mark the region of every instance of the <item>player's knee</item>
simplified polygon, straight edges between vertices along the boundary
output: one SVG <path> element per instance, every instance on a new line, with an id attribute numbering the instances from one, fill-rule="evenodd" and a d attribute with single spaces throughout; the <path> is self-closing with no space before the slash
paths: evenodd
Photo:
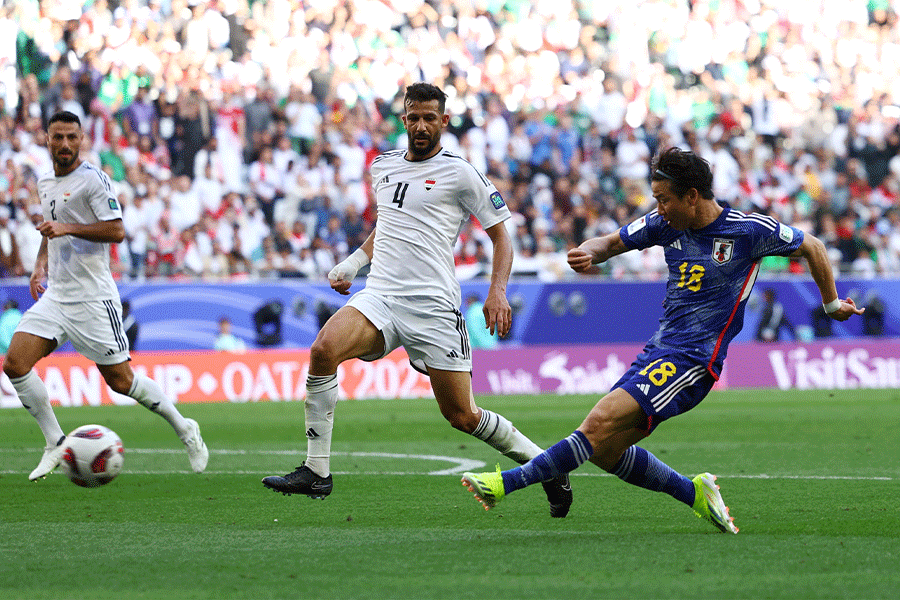
<path id="1" fill-rule="evenodd" d="M 336 347 L 328 338 L 319 336 L 315 340 L 310 348 L 310 363 L 313 368 L 317 367 L 329 369 L 337 366 L 338 360 Z"/>
<path id="2" fill-rule="evenodd" d="M 107 385 L 115 392 L 122 395 L 126 395 L 129 393 L 133 380 L 127 376 L 117 374 L 113 375 L 110 375 L 105 378 Z"/>
<path id="3" fill-rule="evenodd" d="M 477 428 L 479 420 L 477 415 L 468 411 L 449 411 L 444 412 L 444 416 L 452 427 L 465 433 L 470 434 Z"/>
<path id="4" fill-rule="evenodd" d="M 596 440 L 610 436 L 614 421 L 612 414 L 600 407 L 594 407 L 579 428 L 589 440 Z"/>
<path id="5" fill-rule="evenodd" d="M 12 355 L 7 355 L 4 360 L 3 367 L 3 371 L 7 376 L 8 378 L 13 379 L 22 377 L 28 374 L 32 367 L 32 365 L 28 365 L 23 362 Z"/>

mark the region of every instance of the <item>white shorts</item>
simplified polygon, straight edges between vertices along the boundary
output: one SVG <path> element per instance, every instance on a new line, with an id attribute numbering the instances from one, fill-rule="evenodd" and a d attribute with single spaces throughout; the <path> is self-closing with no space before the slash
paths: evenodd
<path id="1" fill-rule="evenodd" d="M 438 300 L 428 297 L 407 297 L 385 296 L 364 289 L 353 295 L 347 304 L 358 310 L 383 333 L 385 341 L 385 352 L 361 357 L 365 361 L 376 360 L 385 356 L 401 345 L 405 348 L 414 369 L 427 374 L 426 366 L 439 370 L 472 372 L 471 352 L 466 324 L 462 314 L 449 300 Z"/>
<path id="2" fill-rule="evenodd" d="M 61 303 L 43 296 L 23 314 L 16 330 L 47 339 L 55 339 L 59 346 L 70 340 L 77 352 L 99 365 L 114 365 L 130 360 L 128 344 L 122 323 L 122 307 L 119 299 L 88 301 L 73 303 Z"/>

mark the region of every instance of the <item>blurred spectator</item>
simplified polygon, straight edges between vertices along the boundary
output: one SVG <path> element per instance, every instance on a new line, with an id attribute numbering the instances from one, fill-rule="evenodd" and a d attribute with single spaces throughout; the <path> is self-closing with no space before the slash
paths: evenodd
<path id="1" fill-rule="evenodd" d="M 176 151 L 172 158 L 172 170 L 174 175 L 183 175 L 193 179 L 195 171 L 195 160 L 198 153 L 208 142 L 214 133 L 214 117 L 208 102 L 197 88 L 193 87 L 187 91 L 179 94 L 177 103 L 175 137 L 175 145 Z"/>
<path id="2" fill-rule="evenodd" d="M 288 94 L 284 110 L 285 117 L 288 121 L 288 133 L 293 144 L 294 150 L 303 154 L 308 153 L 311 147 L 321 135 L 322 116 L 316 107 L 315 100 L 311 93 L 304 92 L 298 87 L 292 86 Z"/>
<path id="3" fill-rule="evenodd" d="M 271 227 L 274 223 L 274 217 L 276 205 L 284 196 L 285 183 L 281 172 L 275 165 L 273 159 L 273 149 L 267 145 L 260 149 L 259 158 L 250 165 L 249 174 L 249 181 L 250 189 L 263 213 L 266 223 Z"/>
<path id="4" fill-rule="evenodd" d="M 263 82 L 256 88 L 251 88 L 246 91 L 252 99 L 245 106 L 243 111 L 246 121 L 244 158 L 249 163 L 257 159 L 262 148 L 270 141 L 275 119 L 274 90 L 267 82 Z"/>
<path id="5" fill-rule="evenodd" d="M 171 223 L 169 210 L 165 210 L 161 215 L 152 236 L 154 249 L 152 258 L 149 262 L 150 274 L 165 277 L 170 277 L 180 270 L 176 260 L 176 254 L 179 248 L 180 240 L 180 233 Z"/>
<path id="6" fill-rule="evenodd" d="M 234 335 L 231 331 L 231 322 L 227 317 L 223 316 L 218 320 L 219 329 L 214 344 L 214 350 L 222 352 L 228 352 L 241 353 L 246 351 L 246 345 L 244 341 Z"/>
<path id="7" fill-rule="evenodd" d="M 130 260 L 130 268 L 129 275 L 131 279 L 143 280 L 146 274 L 146 265 L 148 249 L 154 225 L 153 215 L 150 207 L 145 204 L 148 191 L 146 185 L 140 183 L 131 202 L 123 205 L 123 223 L 125 228 Z"/>
<path id="8" fill-rule="evenodd" d="M 756 333 L 756 337 L 757 341 L 766 342 L 778 342 L 781 338 L 781 330 L 786 329 L 794 338 L 794 328 L 785 314 L 783 305 L 778 301 L 776 293 L 773 288 L 766 288 L 763 293 L 764 295 L 764 303 L 761 310 L 760 318 Z"/>
<path id="9" fill-rule="evenodd" d="M 884 329 L 886 313 L 886 307 L 883 301 L 875 290 L 869 290 L 866 295 L 864 302 L 863 325 L 863 334 L 870 336 L 880 336 L 884 335 Z"/>
<path id="10" fill-rule="evenodd" d="M 176 229 L 182 231 L 192 227 L 199 222 L 203 209 L 200 196 L 190 177 L 184 174 L 175 177 L 170 200 L 170 217 L 172 226 Z"/>
<path id="11" fill-rule="evenodd" d="M 356 139 L 353 130 L 346 126 L 341 129 L 339 141 L 333 145 L 332 150 L 336 160 L 337 180 L 340 187 L 340 193 L 334 200 L 335 210 L 342 211 L 345 205 L 351 203 L 355 205 L 358 211 L 362 212 L 368 204 L 368 195 L 364 186 L 365 152 Z"/>
<path id="12" fill-rule="evenodd" d="M 16 277 L 24 275 L 25 271 L 20 257 L 18 243 L 12 227 L 10 225 L 10 209 L 5 205 L 0 205 L 0 277 Z"/>
<path id="13" fill-rule="evenodd" d="M 125 135 L 134 133 L 140 136 L 146 136 L 152 140 L 154 145 L 159 138 L 157 111 L 149 96 L 150 92 L 149 81 L 140 85 L 137 94 L 129 105 L 123 111 L 122 125 Z"/>
<path id="14" fill-rule="evenodd" d="M 342 0 L 255 3 L 137 0 L 66 5 L 73 18 L 63 25 L 56 9 L 37 11 L 9 2 L 0 12 L 0 31 L 8 41 L 0 57 L 0 188 L 10 193 L 9 208 L 25 210 L 37 174 L 51 167 L 40 133 L 48 112 L 64 105 L 82 116 L 88 144 L 111 174 L 126 208 L 142 184 L 154 232 L 164 208 L 176 223 L 175 240 L 197 221 L 166 200 L 169 186 L 180 199 L 180 176 L 196 181 L 202 211 L 214 220 L 208 227 L 230 261 L 229 276 L 247 277 L 249 262 L 263 255 L 262 240 L 275 223 L 302 221 L 311 238 L 305 261 L 319 265 L 335 260 L 331 246 L 318 235 L 334 214 L 342 218 L 349 251 L 359 230 L 370 231 L 375 217 L 366 167 L 374 155 L 406 143 L 396 109 L 396 84 L 428 79 L 448 89 L 451 119 L 444 147 L 486 170 L 525 224 L 515 223 L 517 256 L 559 257 L 586 231 L 605 231 L 624 224 L 653 205 L 645 190 L 649 155 L 673 144 L 692 149 L 714 163 L 716 196 L 741 210 L 766 213 L 825 237 L 837 269 L 875 275 L 900 273 L 900 253 L 890 212 L 900 200 L 900 91 L 891 66 L 900 43 L 894 6 L 887 2 L 813 0 L 803 4 L 759 2 L 674 3 L 664 0 L 630 3 L 525 3 L 515 9 L 491 2 L 475 10 L 466 2 L 413 3 L 402 11 L 350 9 Z M 282 176 L 280 199 L 252 187 L 254 169 L 267 148 Z M 647 266 L 614 261 L 603 272 L 612 277 L 658 276 L 652 256 Z M 8 221 L 18 240 L 27 211 Z M 255 207 L 246 208 L 230 194 L 249 194 Z M 148 261 L 157 256 L 152 235 L 147 248 Z M 469 262 L 477 248 L 459 247 Z M 179 265 L 149 274 L 186 271 Z M 546 277 L 573 277 L 565 270 Z"/>
<path id="15" fill-rule="evenodd" d="M 139 325 L 134 316 L 131 310 L 131 302 L 127 299 L 123 299 L 121 303 L 122 307 L 122 324 L 128 343 L 128 349 L 133 352 L 137 350 L 137 340 L 139 333 Z"/>
<path id="16" fill-rule="evenodd" d="M 490 349 L 497 347 L 498 339 L 496 333 L 492 334 L 487 328 L 483 309 L 484 305 L 477 293 L 472 293 L 466 296 L 464 316 L 469 337 L 470 346 L 474 349 L 477 348 Z"/>
<path id="17" fill-rule="evenodd" d="M 19 309 L 18 303 L 13 298 L 5 301 L 3 308 L 2 314 L 0 314 L 0 356 L 5 355 L 9 347 L 10 342 L 17 326 L 22 316 L 22 312 Z"/>

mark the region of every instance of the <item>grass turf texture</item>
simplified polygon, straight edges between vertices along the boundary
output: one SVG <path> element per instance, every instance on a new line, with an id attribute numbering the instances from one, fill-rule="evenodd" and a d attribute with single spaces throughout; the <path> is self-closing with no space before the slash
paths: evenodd
<path id="1" fill-rule="evenodd" d="M 687 476 L 707 469 L 716 474 L 741 534 L 724 536 L 671 497 L 634 488 L 586 464 L 573 474 L 575 504 L 566 520 L 551 519 L 540 486 L 517 492 L 486 513 L 460 484 L 458 474 L 432 474 L 460 463 L 420 457 L 441 456 L 483 461 L 490 470 L 500 455 L 481 443 L 448 427 L 431 399 L 346 402 L 337 405 L 334 450 L 335 492 L 324 501 L 278 495 L 260 486 L 260 476 L 291 471 L 305 453 L 302 403 L 184 405 L 183 412 L 199 421 L 212 454 L 207 473 L 190 474 L 186 455 L 166 423 L 140 407 L 56 408 L 64 430 L 92 422 L 108 425 L 122 437 L 126 450 L 125 469 L 116 481 L 100 489 L 79 489 L 57 473 L 33 484 L 26 477 L 40 458 L 40 433 L 25 410 L 0 410 L 0 597 L 7 599 L 72 598 L 254 598 L 680 598 L 697 596 L 723 598 L 895 598 L 900 585 L 900 529 L 896 499 L 900 498 L 900 392 L 862 390 L 850 392 L 714 392 L 698 409 L 661 426 L 643 445 Z M 503 413 L 538 443 L 546 446 L 569 434 L 580 422 L 595 399 L 583 396 L 481 397 L 480 404 Z"/>

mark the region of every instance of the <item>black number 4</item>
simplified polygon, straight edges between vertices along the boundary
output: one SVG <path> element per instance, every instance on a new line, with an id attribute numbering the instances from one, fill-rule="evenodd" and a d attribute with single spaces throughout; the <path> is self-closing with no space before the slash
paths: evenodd
<path id="1" fill-rule="evenodd" d="M 392 202 L 398 204 L 398 208 L 402 208 L 406 192 L 409 186 L 409 183 L 398 183 L 394 195 Z"/>

